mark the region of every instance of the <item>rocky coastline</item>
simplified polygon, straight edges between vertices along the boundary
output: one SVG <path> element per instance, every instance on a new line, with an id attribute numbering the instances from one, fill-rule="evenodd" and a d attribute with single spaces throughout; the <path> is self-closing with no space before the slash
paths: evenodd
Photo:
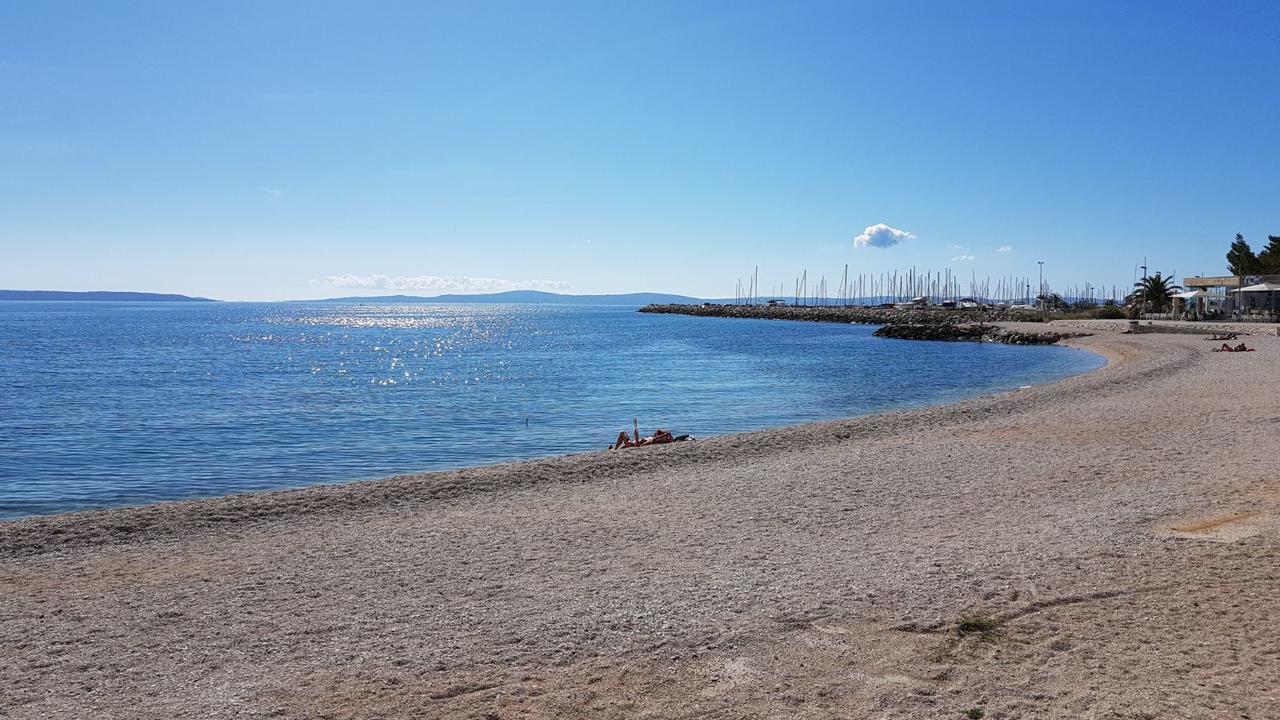
<path id="1" fill-rule="evenodd" d="M 881 326 L 873 334 L 879 337 L 913 340 L 987 342 L 1017 345 L 1041 345 L 1054 344 L 1064 339 L 1086 336 L 1090 333 L 1017 329 L 996 325 L 978 323 L 968 324 L 936 323 L 932 324 L 918 323 L 899 323 Z"/>

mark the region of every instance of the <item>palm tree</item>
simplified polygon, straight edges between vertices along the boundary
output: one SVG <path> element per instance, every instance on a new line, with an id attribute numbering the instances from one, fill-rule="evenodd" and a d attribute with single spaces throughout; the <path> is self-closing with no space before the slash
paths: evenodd
<path id="1" fill-rule="evenodd" d="M 1164 277 L 1158 272 L 1154 275 L 1146 277 L 1135 284 L 1135 290 L 1130 296 L 1130 301 L 1143 303 L 1150 312 L 1162 312 L 1171 305 L 1172 298 L 1183 287 L 1173 284 L 1173 277 Z"/>

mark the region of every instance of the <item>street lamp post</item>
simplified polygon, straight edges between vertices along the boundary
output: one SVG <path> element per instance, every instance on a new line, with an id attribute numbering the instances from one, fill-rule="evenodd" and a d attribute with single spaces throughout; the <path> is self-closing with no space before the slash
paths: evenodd
<path id="1" fill-rule="evenodd" d="M 1043 269 L 1044 261 L 1038 261 L 1039 269 L 1039 284 L 1038 299 L 1043 316 L 1045 308 L 1045 295 L 1043 281 Z"/>
<path id="2" fill-rule="evenodd" d="M 1142 271 L 1142 278 L 1143 284 L 1141 287 L 1141 299 L 1140 312 L 1145 312 L 1149 310 L 1149 300 L 1147 297 L 1145 280 L 1148 278 L 1148 270 L 1147 259 L 1144 255 L 1143 263 L 1141 267 Z"/>

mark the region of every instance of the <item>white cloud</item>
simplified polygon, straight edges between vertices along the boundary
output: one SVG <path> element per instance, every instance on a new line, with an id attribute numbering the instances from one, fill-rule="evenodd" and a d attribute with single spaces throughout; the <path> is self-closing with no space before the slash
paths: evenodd
<path id="1" fill-rule="evenodd" d="M 260 188 L 261 192 L 274 196 L 280 196 L 282 191 L 278 189 L 274 188 L 263 187 Z"/>
<path id="2" fill-rule="evenodd" d="M 908 232 L 891 227 L 881 223 L 864 228 L 861 234 L 854 238 L 854 247 L 874 247 L 887 248 L 906 240 L 916 239 L 914 235 Z"/>
<path id="3" fill-rule="evenodd" d="M 1012 248 L 1010 245 L 1003 245 L 997 248 L 996 252 L 1005 253 L 1011 252 Z"/>
<path id="4" fill-rule="evenodd" d="M 954 244 L 949 244 L 945 247 L 948 249 L 959 250 L 963 250 L 966 249 L 962 246 Z"/>
<path id="5" fill-rule="evenodd" d="M 952 262 L 970 262 L 975 260 L 975 255 L 960 255 L 952 258 Z"/>
<path id="6" fill-rule="evenodd" d="M 381 274 L 362 276 L 347 273 L 328 276 L 319 281 L 328 286 L 347 288 L 449 292 L 499 292 L 517 290 L 563 291 L 571 287 L 569 282 L 546 280 L 535 280 L 515 281 L 503 279 L 460 276 L 392 276 Z"/>

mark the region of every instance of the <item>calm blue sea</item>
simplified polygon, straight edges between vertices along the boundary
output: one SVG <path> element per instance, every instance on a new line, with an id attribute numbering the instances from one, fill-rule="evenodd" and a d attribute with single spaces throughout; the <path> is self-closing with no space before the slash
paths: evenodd
<path id="1" fill-rule="evenodd" d="M 645 315 L 625 307 L 446 305 L 95 303 L 0 303 L 0 518 L 383 477 L 388 475 L 603 449 L 637 417 L 645 434 L 658 426 L 699 437 L 857 415 L 892 408 L 942 402 L 1063 377 L 1099 367 L 1100 357 L 1063 348 L 881 340 L 866 326 Z"/>

